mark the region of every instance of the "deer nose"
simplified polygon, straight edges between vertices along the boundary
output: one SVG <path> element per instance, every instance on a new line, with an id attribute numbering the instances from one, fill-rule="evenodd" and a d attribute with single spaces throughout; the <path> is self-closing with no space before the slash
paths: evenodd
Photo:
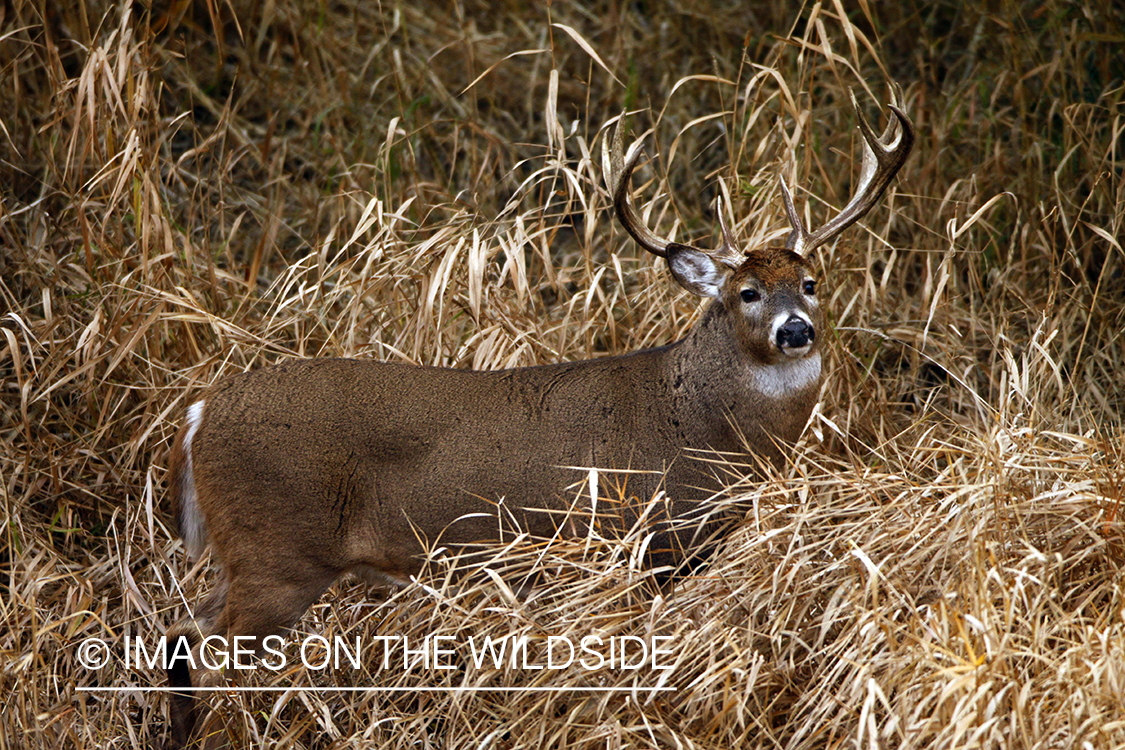
<path id="1" fill-rule="evenodd" d="M 776 345 L 782 349 L 800 349 L 808 346 L 815 339 L 815 332 L 812 326 L 802 318 L 792 314 L 787 320 L 776 332 Z"/>

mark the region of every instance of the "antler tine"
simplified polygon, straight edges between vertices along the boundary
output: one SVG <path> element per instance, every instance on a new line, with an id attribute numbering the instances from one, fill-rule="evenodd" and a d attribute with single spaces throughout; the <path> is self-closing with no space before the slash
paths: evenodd
<path id="1" fill-rule="evenodd" d="M 778 177 L 787 216 L 792 228 L 786 242 L 786 248 L 803 255 L 803 249 L 807 246 L 808 235 L 793 202 L 792 195 L 783 176 Z"/>
<path id="2" fill-rule="evenodd" d="M 603 139 L 602 148 L 603 170 L 606 176 L 607 187 L 613 196 L 614 204 L 620 222 L 637 243 L 650 252 L 660 257 L 667 257 L 667 249 L 672 242 L 653 233 L 645 224 L 637 212 L 630 194 L 631 177 L 642 152 L 641 141 L 634 142 L 625 153 L 623 146 L 623 114 L 617 123 L 611 145 L 608 139 Z M 717 206 L 723 235 L 723 244 L 717 249 L 708 251 L 692 247 L 733 268 L 737 268 L 744 258 L 736 248 L 734 239 L 727 225 L 720 196 Z"/>
<path id="3" fill-rule="evenodd" d="M 858 118 L 858 123 L 864 142 L 860 176 L 855 194 L 845 207 L 832 219 L 811 233 L 805 230 L 793 205 L 791 194 L 782 179 L 781 186 L 786 209 L 792 228 L 785 247 L 803 255 L 809 255 L 820 246 L 833 239 L 846 228 L 866 215 L 878 201 L 908 157 L 914 142 L 913 122 L 901 107 L 901 90 L 892 90 L 892 102 L 888 105 L 892 115 L 882 135 L 877 137 L 860 108 L 853 91 L 849 93 Z"/>
<path id="4" fill-rule="evenodd" d="M 716 211 L 718 215 L 724 243 L 710 254 L 730 267 L 737 268 L 746 257 L 737 249 L 735 240 L 727 224 L 721 188 L 716 200 Z"/>

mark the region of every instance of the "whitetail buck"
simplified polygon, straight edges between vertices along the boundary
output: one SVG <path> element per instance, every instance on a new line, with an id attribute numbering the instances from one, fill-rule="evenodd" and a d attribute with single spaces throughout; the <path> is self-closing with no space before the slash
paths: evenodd
<path id="1" fill-rule="evenodd" d="M 669 345 L 620 356 L 503 371 L 466 371 L 347 359 L 296 360 L 223 379 L 192 404 L 172 449 L 170 482 L 176 517 L 189 556 L 198 557 L 209 540 L 223 577 L 194 615 L 169 630 L 169 651 L 183 637 L 193 649 L 208 635 L 264 637 L 286 631 L 343 572 L 355 572 L 403 583 L 419 569 L 426 544 L 456 549 L 498 537 L 501 516 L 537 536 L 550 536 L 573 501 L 577 467 L 628 470 L 628 494 L 647 499 L 662 488 L 669 499 L 664 520 L 698 513 L 721 485 L 705 464 L 684 452 L 750 453 L 780 464 L 783 446 L 797 440 L 813 408 L 820 387 L 822 323 L 810 254 L 872 209 L 908 156 L 914 139 L 911 121 L 896 102 L 882 137 L 874 133 L 852 97 L 865 145 L 856 194 L 836 217 L 814 232 L 805 231 L 784 181 L 781 189 L 792 230 L 785 247 L 739 250 L 722 218 L 723 244 L 713 252 L 663 239 L 643 225 L 630 198 L 630 179 L 640 153 L 639 142 L 623 155 L 620 122 L 611 148 L 603 142 L 603 160 L 618 219 L 643 248 L 664 259 L 679 285 L 712 301 L 685 338 Z M 172 742 L 185 743 L 190 735 L 194 716 L 190 695 L 175 694 L 172 705 Z M 654 554 L 659 561 L 679 559 L 684 540 L 664 526 Z M 191 687 L 192 671 L 182 659 L 168 670 L 173 687 Z"/>

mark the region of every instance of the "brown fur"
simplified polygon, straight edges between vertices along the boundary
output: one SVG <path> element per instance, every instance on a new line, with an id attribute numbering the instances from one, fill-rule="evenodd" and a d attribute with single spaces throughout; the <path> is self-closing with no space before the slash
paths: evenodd
<path id="1" fill-rule="evenodd" d="M 707 500 L 724 485 L 698 457 L 744 452 L 778 465 L 783 459 L 782 447 L 797 440 L 816 402 L 821 377 L 819 343 L 824 321 L 810 282 L 814 269 L 806 258 L 790 249 L 760 249 L 740 256 L 725 225 L 723 246 L 711 254 L 657 237 L 642 225 L 629 197 L 628 183 L 640 149 L 623 158 L 620 128 L 611 147 L 603 144 L 608 182 L 620 221 L 643 247 L 664 258 L 680 286 L 714 300 L 685 338 L 670 345 L 615 357 L 495 372 L 475 372 L 342 359 L 294 361 L 227 378 L 202 394 L 203 413 L 190 442 L 188 425 L 176 437 L 171 464 L 171 487 L 179 528 L 200 545 L 204 528 L 224 576 L 195 616 L 171 628 L 169 648 L 185 638 L 193 649 L 210 633 L 260 638 L 286 630 L 343 572 L 356 571 L 403 581 L 418 570 L 427 545 L 456 549 L 496 539 L 511 524 L 543 538 L 555 532 L 573 509 L 585 468 L 629 471 L 628 493 L 643 502 L 664 490 L 666 505 L 646 518 L 656 532 L 649 561 L 677 565 L 713 528 Z M 860 115 L 866 146 L 861 190 L 836 218 L 812 234 L 803 230 L 786 187 L 783 192 L 793 230 L 789 246 L 810 252 L 869 211 L 906 157 L 914 137 L 907 115 L 892 105 L 898 122 L 877 139 Z M 173 696 L 172 741 L 187 743 L 194 723 L 193 703 L 187 693 Z M 192 673 L 180 662 L 168 668 L 173 687 L 191 687 Z M 616 522 L 627 525 L 637 519 L 638 507 L 624 506 Z M 697 521 L 695 528 L 670 525 L 681 519 Z"/>
<path id="2" fill-rule="evenodd" d="M 746 449 L 777 463 L 783 456 L 778 446 L 796 440 L 815 402 L 820 376 L 781 398 L 768 397 L 748 386 L 747 368 L 769 366 L 775 357 L 760 358 L 738 343 L 746 338 L 768 343 L 771 313 L 747 316 L 738 292 L 743 281 L 754 277 L 765 293 L 762 310 L 773 311 L 772 299 L 804 311 L 819 331 L 822 317 L 798 289 L 809 268 L 792 262 L 786 250 L 757 251 L 737 272 L 727 272 L 726 295 L 714 301 L 686 338 L 668 346 L 615 357 L 504 371 L 476 372 L 344 359 L 297 360 L 223 379 L 202 395 L 203 416 L 190 446 L 197 501 L 225 580 L 194 621 L 179 622 L 170 634 L 196 643 L 208 633 L 261 636 L 285 631 L 343 572 L 358 568 L 403 581 L 418 570 L 424 544 L 456 547 L 498 537 L 497 501 L 501 501 L 523 529 L 544 537 L 553 533 L 578 493 L 568 488 L 586 477 L 572 466 L 651 471 L 627 476 L 628 494 L 644 501 L 665 488 L 672 517 L 707 511 L 702 502 L 722 486 L 703 462 L 686 456 L 688 450 L 739 453 Z M 172 449 L 170 485 L 179 526 L 184 526 L 185 424 Z M 654 564 L 679 562 L 693 539 L 665 530 L 652 546 Z M 190 699 L 176 698 L 173 713 L 176 738 L 186 740 L 192 723 Z M 173 686 L 189 687 L 192 679 L 185 668 L 170 669 Z"/>

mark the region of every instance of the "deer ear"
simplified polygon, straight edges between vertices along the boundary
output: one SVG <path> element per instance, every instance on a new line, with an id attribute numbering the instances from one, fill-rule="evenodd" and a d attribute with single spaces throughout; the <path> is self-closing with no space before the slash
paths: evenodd
<path id="1" fill-rule="evenodd" d="M 666 253 L 667 264 L 677 282 L 683 287 L 697 296 L 717 298 L 721 296 L 721 291 L 727 280 L 730 270 L 709 255 L 697 249 L 676 243 L 669 243 Z"/>

